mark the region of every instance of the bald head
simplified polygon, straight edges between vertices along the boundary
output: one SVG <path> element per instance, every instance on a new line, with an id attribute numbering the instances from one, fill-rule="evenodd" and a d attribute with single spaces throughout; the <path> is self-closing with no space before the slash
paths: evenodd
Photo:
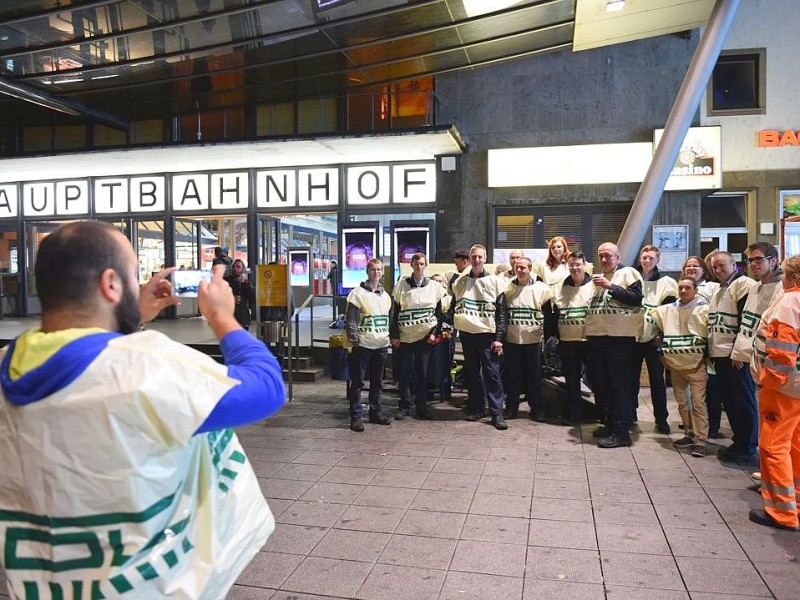
<path id="1" fill-rule="evenodd" d="M 598 249 L 598 257 L 600 264 L 603 273 L 607 274 L 613 272 L 619 264 L 620 260 L 619 250 L 616 244 L 609 242 L 604 242 Z"/>

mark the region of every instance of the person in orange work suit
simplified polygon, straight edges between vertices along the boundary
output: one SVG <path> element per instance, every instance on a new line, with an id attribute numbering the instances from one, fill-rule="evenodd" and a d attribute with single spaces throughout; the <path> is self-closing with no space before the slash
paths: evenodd
<path id="1" fill-rule="evenodd" d="M 800 254 L 783 260 L 783 294 L 778 294 L 764 313 L 755 338 L 752 367 L 755 380 L 760 383 L 759 410 L 761 433 L 759 450 L 762 482 L 761 489 L 763 509 L 752 509 L 749 514 L 750 521 L 782 530 L 798 530 L 798 514 L 797 499 L 800 495 Z"/>

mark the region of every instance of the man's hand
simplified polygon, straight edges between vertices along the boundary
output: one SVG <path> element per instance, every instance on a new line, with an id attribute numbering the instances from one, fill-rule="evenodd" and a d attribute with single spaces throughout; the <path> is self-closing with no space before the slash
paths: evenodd
<path id="1" fill-rule="evenodd" d="M 398 348 L 400 345 L 400 339 L 396 338 L 391 338 L 390 341 L 392 347 L 394 348 Z"/>
<path id="2" fill-rule="evenodd" d="M 233 316 L 235 303 L 233 293 L 229 284 L 224 280 L 225 266 L 220 264 L 212 266 L 212 278 L 210 282 L 202 281 L 200 283 L 197 301 L 199 311 L 207 320 L 219 341 L 227 334 L 241 327 Z"/>
<path id="3" fill-rule="evenodd" d="M 142 323 L 153 321 L 160 311 L 169 306 L 181 304 L 179 298 L 172 295 L 172 285 L 167 279 L 176 268 L 171 267 L 162 270 L 156 274 L 146 283 L 140 287 L 139 306 Z"/>
<path id="4" fill-rule="evenodd" d="M 498 341 L 493 341 L 491 345 L 491 351 L 494 352 L 499 355 L 502 355 L 503 351 L 503 343 Z"/>
<path id="5" fill-rule="evenodd" d="M 732 365 L 738 370 L 742 369 L 744 365 L 744 363 L 740 361 L 736 360 L 732 360 Z"/>
<path id="6" fill-rule="evenodd" d="M 612 285 L 610 281 L 601 275 L 593 275 L 592 280 L 594 285 L 602 288 L 608 290 L 610 289 Z"/>

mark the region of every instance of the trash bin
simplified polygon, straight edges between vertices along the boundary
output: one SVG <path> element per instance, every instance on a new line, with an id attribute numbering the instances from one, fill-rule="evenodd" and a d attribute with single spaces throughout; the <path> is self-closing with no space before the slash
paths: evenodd
<path id="1" fill-rule="evenodd" d="M 329 348 L 330 354 L 329 358 L 331 378 L 337 380 L 349 381 L 348 353 L 344 346 L 345 337 L 342 333 L 338 335 L 331 335 L 329 338 Z"/>
<path id="2" fill-rule="evenodd" d="M 283 332 L 284 321 L 266 321 L 261 323 L 261 339 L 267 344 L 276 344 L 283 341 Z"/>

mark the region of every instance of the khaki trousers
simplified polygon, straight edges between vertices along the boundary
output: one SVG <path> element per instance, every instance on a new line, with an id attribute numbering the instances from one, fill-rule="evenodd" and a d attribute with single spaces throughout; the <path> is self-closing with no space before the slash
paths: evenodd
<path id="1" fill-rule="evenodd" d="M 707 371 L 704 363 L 701 363 L 696 370 L 678 370 L 670 369 L 672 384 L 675 397 L 687 436 L 692 437 L 699 443 L 706 443 L 708 436 L 708 429 L 709 425 L 706 398 Z M 692 390 L 690 397 L 686 394 L 688 389 Z"/>

